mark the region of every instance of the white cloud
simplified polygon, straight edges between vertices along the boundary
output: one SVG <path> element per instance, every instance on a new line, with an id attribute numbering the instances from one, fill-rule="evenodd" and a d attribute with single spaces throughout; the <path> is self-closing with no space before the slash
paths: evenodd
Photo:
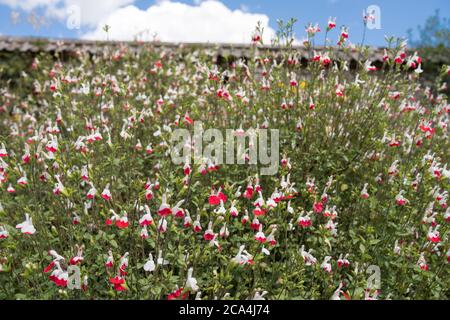
<path id="1" fill-rule="evenodd" d="M 250 10 L 248 6 L 244 4 L 241 4 L 240 7 L 241 10 L 245 12 L 249 12 Z"/>
<path id="2" fill-rule="evenodd" d="M 177 2 L 161 1 L 151 6 L 146 10 L 142 10 L 132 5 L 117 9 L 99 22 L 96 29 L 84 35 L 85 39 L 97 39 L 104 40 L 106 36 L 103 30 L 104 24 L 110 25 L 109 38 L 116 40 L 134 40 L 139 34 L 141 40 L 151 40 L 156 32 L 158 40 L 172 42 L 192 42 L 245 43 L 249 42 L 256 25 L 260 20 L 265 30 L 264 37 L 265 42 L 269 42 L 275 33 L 273 29 L 269 27 L 269 19 L 267 15 L 244 12 L 240 10 L 231 10 L 219 1 L 213 0 L 199 1 L 197 6 Z"/>
<path id="3" fill-rule="evenodd" d="M 20 9 L 28 11 L 35 9 L 39 7 L 45 7 L 55 5 L 61 0 L 0 0 L 0 4 L 3 4 L 8 6 L 14 9 Z"/>
<path id="4" fill-rule="evenodd" d="M 78 6 L 80 8 L 81 18 L 81 24 L 90 27 L 95 27 L 102 18 L 109 15 L 119 8 L 134 3 L 136 0 L 0 0 L 0 4 L 4 4 L 14 9 L 21 9 L 26 11 L 30 11 L 39 8 L 45 9 L 47 17 L 58 19 L 62 21 L 68 18 L 68 8 L 74 5 Z"/>
<path id="5" fill-rule="evenodd" d="M 274 30 L 269 27 L 269 18 L 266 14 L 248 13 L 248 7 L 244 6 L 237 10 L 231 10 L 218 0 L 193 0 L 192 5 L 168 0 L 158 0 L 146 10 L 142 10 L 132 5 L 137 0 L 0 0 L 0 4 L 4 4 L 16 10 L 24 10 L 28 12 L 39 8 L 44 9 L 46 17 L 64 22 L 69 18 L 69 8 L 74 5 L 80 6 L 81 24 L 87 31 L 82 38 L 102 40 L 107 39 L 102 27 L 106 24 L 110 25 L 109 38 L 113 40 L 133 40 L 137 38 L 141 40 L 152 40 L 156 33 L 159 40 L 170 42 L 201 42 L 224 43 L 248 43 L 259 20 L 265 29 L 264 40 L 268 44 L 275 34 Z"/>

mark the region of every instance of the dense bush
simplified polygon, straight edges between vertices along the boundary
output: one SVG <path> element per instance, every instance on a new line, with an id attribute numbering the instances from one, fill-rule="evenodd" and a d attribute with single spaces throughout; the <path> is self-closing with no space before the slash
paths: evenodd
<path id="1" fill-rule="evenodd" d="M 373 68 L 364 49 L 360 54 L 361 62 L 357 71 L 349 71 L 347 62 L 336 63 L 337 48 L 329 47 L 317 54 L 311 47 L 308 66 L 302 66 L 289 43 L 279 58 L 255 44 L 249 61 L 236 61 L 217 70 L 207 49 L 156 49 L 144 44 L 137 53 L 125 46 L 93 56 L 81 51 L 76 58 L 61 63 L 59 57 L 42 54 L 29 65 L 24 65 L 20 78 L 2 80 L 0 145 L 0 298 L 7 299 L 131 299 L 191 299 L 195 297 L 243 299 L 264 297 L 270 299 L 367 299 L 371 298 L 414 299 L 448 298 L 449 225 L 450 217 L 448 206 L 449 173 L 448 104 L 441 82 L 450 70 L 445 66 L 431 89 L 420 84 L 421 59 L 399 42 L 387 49 L 383 71 Z M 205 128 L 232 129 L 267 128 L 280 130 L 280 169 L 275 176 L 260 176 L 260 165 L 218 165 L 208 158 L 203 165 L 174 165 L 170 158 L 172 131 L 177 128 L 193 129 L 193 121 L 202 121 Z M 82 291 L 67 289 L 67 271 L 70 264 L 81 268 Z M 381 288 L 370 287 L 371 265 L 381 269 Z M 340 45 L 345 48 L 346 34 L 342 32 Z"/>

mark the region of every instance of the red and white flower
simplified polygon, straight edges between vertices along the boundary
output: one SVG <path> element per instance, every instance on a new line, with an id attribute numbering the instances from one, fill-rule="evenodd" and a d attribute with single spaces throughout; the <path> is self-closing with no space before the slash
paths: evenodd
<path id="1" fill-rule="evenodd" d="M 151 143 L 147 145 L 146 148 L 146 152 L 149 156 L 150 155 L 153 153 L 153 148 Z"/>
<path id="2" fill-rule="evenodd" d="M 344 285 L 341 281 L 338 287 L 333 294 L 331 298 L 331 300 L 341 300 L 341 299 L 340 295 L 343 294 L 346 299 L 349 300 L 350 300 L 350 298 L 342 289 Z"/>
<path id="3" fill-rule="evenodd" d="M 108 251 L 108 256 L 106 261 L 105 263 L 105 267 L 108 268 L 113 268 L 114 266 L 114 258 L 111 250 Z"/>
<path id="4" fill-rule="evenodd" d="M 127 251 L 121 258 L 119 264 L 119 272 L 121 276 L 123 276 L 127 275 L 126 269 L 128 266 L 129 261 L 128 260 L 129 253 Z"/>
<path id="5" fill-rule="evenodd" d="M 209 200 L 209 204 L 214 206 L 219 205 L 221 201 L 224 203 L 227 201 L 227 197 L 223 192 L 222 194 L 221 189 L 220 189 L 216 192 L 218 193 L 212 193 L 209 197 L 208 202 Z"/>
<path id="6" fill-rule="evenodd" d="M 193 228 L 194 232 L 198 233 L 202 231 L 202 229 L 200 221 L 200 215 L 197 215 L 196 219 L 193 224 Z"/>
<path id="7" fill-rule="evenodd" d="M 123 229 L 128 227 L 129 226 L 129 222 L 127 216 L 127 212 L 124 212 L 123 215 L 116 220 L 115 224 L 118 228 Z"/>
<path id="8" fill-rule="evenodd" d="M 278 243 L 277 242 L 275 238 L 275 234 L 277 230 L 277 227 L 275 226 L 274 225 L 271 231 L 271 232 L 267 238 L 267 242 L 272 246 L 274 246 Z"/>
<path id="9" fill-rule="evenodd" d="M 267 239 L 262 230 L 262 224 L 259 225 L 259 230 L 256 234 L 254 238 L 255 238 L 255 240 L 261 243 L 265 243 Z"/>
<path id="10" fill-rule="evenodd" d="M 229 237 L 230 232 L 229 231 L 226 223 L 224 223 L 224 224 L 220 230 L 219 232 L 219 236 L 224 239 Z"/>
<path id="11" fill-rule="evenodd" d="M 153 224 L 153 218 L 151 214 L 150 209 L 148 206 L 149 205 L 144 205 L 145 214 L 140 218 L 139 223 L 142 226 L 148 226 Z"/>
<path id="12" fill-rule="evenodd" d="M 430 227 L 427 235 L 427 239 L 432 242 L 434 243 L 438 243 L 441 241 L 440 234 L 438 230 L 440 226 L 438 224 L 433 230 L 433 227 Z"/>
<path id="13" fill-rule="evenodd" d="M 364 65 L 365 70 L 368 72 L 372 71 L 376 71 L 377 69 L 377 67 L 372 65 L 372 62 L 368 60 L 367 60 Z"/>
<path id="14" fill-rule="evenodd" d="M 83 166 L 81 170 L 81 178 L 82 180 L 87 181 L 89 180 L 88 168 L 87 166 Z"/>
<path id="15" fill-rule="evenodd" d="M 185 216 L 183 221 L 183 225 L 186 229 L 187 228 L 191 227 L 192 223 L 192 218 L 191 218 L 189 213 L 188 210 L 185 210 Z"/>
<path id="16" fill-rule="evenodd" d="M 76 245 L 77 249 L 77 254 L 76 256 L 71 258 L 69 263 L 72 265 L 75 265 L 80 263 L 84 260 L 83 253 L 84 246 L 80 246 Z"/>
<path id="17" fill-rule="evenodd" d="M 93 184 L 91 182 L 89 183 L 91 187 L 88 192 L 86 196 L 87 198 L 87 199 L 91 200 L 95 198 L 97 191 Z"/>
<path id="18" fill-rule="evenodd" d="M 406 192 L 403 190 L 401 190 L 396 196 L 395 198 L 397 205 L 402 206 L 403 206 L 410 201 L 408 200 L 402 195 Z"/>
<path id="19" fill-rule="evenodd" d="M 233 217 L 237 217 L 239 213 L 238 209 L 236 208 L 235 203 L 237 201 L 233 200 L 231 204 L 231 207 L 229 211 L 230 211 L 230 215 Z"/>
<path id="20" fill-rule="evenodd" d="M 317 259 L 310 253 L 314 250 L 310 249 L 309 251 L 305 251 L 304 245 L 303 244 L 300 250 L 300 253 L 303 259 L 304 259 L 305 265 L 309 266 L 313 265 L 317 263 Z"/>
<path id="21" fill-rule="evenodd" d="M 0 226 L 0 239 L 4 239 L 8 238 L 9 234 L 5 227 L 4 226 Z"/>
<path id="22" fill-rule="evenodd" d="M 311 226 L 312 225 L 312 221 L 310 216 L 311 214 L 311 212 L 309 212 L 305 215 L 300 215 L 297 221 L 298 225 L 304 228 L 307 228 Z"/>
<path id="23" fill-rule="evenodd" d="M 428 271 L 429 269 L 429 267 L 424 256 L 424 253 L 421 253 L 417 263 L 421 270 Z"/>
<path id="24" fill-rule="evenodd" d="M 112 196 L 109 188 L 110 186 L 110 184 L 108 183 L 105 188 L 102 192 L 101 195 L 103 199 L 107 201 L 111 200 Z"/>
<path id="25" fill-rule="evenodd" d="M 148 230 L 147 231 L 147 227 L 148 226 L 144 225 L 141 230 L 140 233 L 140 237 L 145 240 L 146 239 L 149 237 Z"/>
<path id="26" fill-rule="evenodd" d="M 366 199 L 369 198 L 369 193 L 368 195 L 367 189 L 368 183 L 365 183 L 361 192 L 360 195 L 362 199 Z"/>
<path id="27" fill-rule="evenodd" d="M 158 215 L 162 216 L 163 217 L 167 216 L 172 214 L 172 210 L 168 204 L 166 198 L 167 200 L 167 195 L 165 194 L 163 194 L 162 198 L 162 202 L 158 210 Z"/>
<path id="28" fill-rule="evenodd" d="M 324 260 L 321 265 L 321 267 L 325 272 L 330 273 L 332 272 L 332 267 L 331 263 L 328 262 L 331 260 L 331 256 L 326 256 L 324 259 Z"/>
<path id="29" fill-rule="evenodd" d="M 61 181 L 59 175 L 55 175 L 55 179 L 58 181 L 55 184 L 53 191 L 53 194 L 57 195 L 61 194 L 64 190 L 64 186 Z"/>
<path id="30" fill-rule="evenodd" d="M 165 233 L 167 230 L 167 221 L 165 216 L 163 216 L 159 221 L 158 225 L 158 229 L 161 233 Z"/>
<path id="31" fill-rule="evenodd" d="M 349 267 L 350 263 L 348 259 L 347 258 L 349 254 L 346 254 L 343 258 L 342 253 L 339 257 L 339 258 L 337 262 L 339 268 L 344 267 Z"/>
<path id="32" fill-rule="evenodd" d="M 51 281 L 55 283 L 57 286 L 61 287 L 65 287 L 67 286 L 68 276 L 68 272 L 62 269 L 59 261 L 55 261 L 54 264 L 56 267 L 49 277 Z"/>
<path id="33" fill-rule="evenodd" d="M 203 237 L 206 241 L 210 241 L 214 239 L 215 234 L 212 228 L 213 227 L 213 223 L 211 220 L 208 225 L 208 227 L 203 236 Z"/>
<path id="34" fill-rule="evenodd" d="M 329 31 L 335 28 L 336 26 L 336 17 L 332 18 L 330 17 L 328 21 L 327 27 L 327 31 Z"/>
<path id="35" fill-rule="evenodd" d="M 7 192 L 10 193 L 15 193 L 16 191 L 14 187 L 13 187 L 11 183 L 10 183 L 7 188 Z"/>
<path id="36" fill-rule="evenodd" d="M 0 149 L 0 158 L 8 157 L 8 153 L 4 144 L 5 143 L 2 143 Z"/>
<path id="37" fill-rule="evenodd" d="M 114 285 L 114 289 L 117 291 L 125 291 L 127 290 L 125 286 L 125 280 L 121 275 L 117 275 L 117 276 L 110 278 L 109 281 L 111 283 Z"/>

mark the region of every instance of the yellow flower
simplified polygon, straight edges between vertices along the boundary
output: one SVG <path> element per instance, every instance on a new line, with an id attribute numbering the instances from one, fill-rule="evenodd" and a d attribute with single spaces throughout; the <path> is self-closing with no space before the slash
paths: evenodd
<path id="1" fill-rule="evenodd" d="M 300 86 L 303 90 L 306 86 L 306 82 L 304 80 L 303 82 L 301 82 Z"/>

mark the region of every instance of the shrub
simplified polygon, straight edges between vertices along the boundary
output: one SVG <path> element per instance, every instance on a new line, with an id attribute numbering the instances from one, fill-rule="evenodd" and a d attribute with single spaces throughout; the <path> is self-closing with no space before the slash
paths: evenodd
<path id="1" fill-rule="evenodd" d="M 420 84 L 421 58 L 408 51 L 402 42 L 390 46 L 386 53 L 383 70 L 376 70 L 368 59 L 368 50 L 347 48 L 341 33 L 341 48 L 327 47 L 317 53 L 310 47 L 307 66 L 301 64 L 290 42 L 278 55 L 254 43 L 251 58 L 215 68 L 209 49 L 157 49 L 144 43 L 136 53 L 125 46 L 91 56 L 81 50 L 76 58 L 64 62 L 42 53 L 31 65 L 23 65 L 23 74 L 12 82 L 2 81 L 0 171 L 1 188 L 0 199 L 0 297 L 4 299 L 131 299 L 191 299 L 201 292 L 201 298 L 342 299 L 384 298 L 401 299 L 425 299 L 448 298 L 448 223 L 449 153 L 447 96 L 439 91 L 449 68 L 444 66 L 432 89 Z M 179 127 L 193 131 L 193 121 L 202 121 L 204 128 L 229 129 L 270 128 L 280 131 L 280 167 L 277 175 L 259 176 L 261 165 L 218 165 L 210 157 L 203 164 L 175 165 L 171 160 L 171 132 Z M 342 51 L 360 50 L 361 63 L 352 72 L 345 61 L 338 61 Z M 68 290 L 69 265 L 79 266 L 82 290 Z M 381 287 L 371 286 L 368 278 L 377 266 L 381 271 Z"/>

